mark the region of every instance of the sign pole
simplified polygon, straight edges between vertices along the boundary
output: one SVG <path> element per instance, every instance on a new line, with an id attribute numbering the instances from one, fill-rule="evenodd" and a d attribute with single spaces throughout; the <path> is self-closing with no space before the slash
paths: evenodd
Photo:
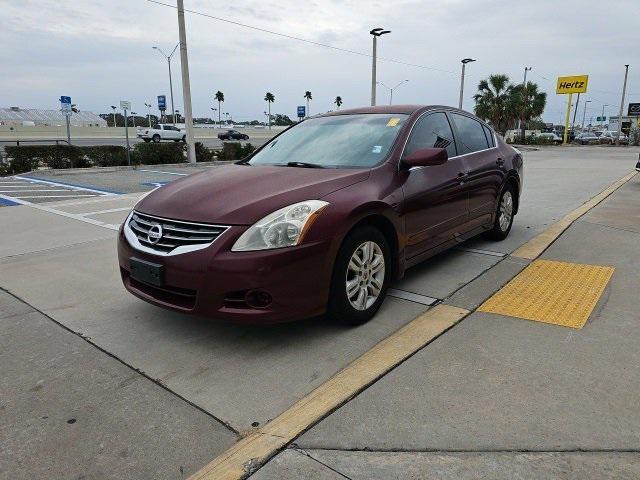
<path id="1" fill-rule="evenodd" d="M 127 161 L 129 167 L 131 165 L 130 154 L 130 147 L 128 131 L 128 125 L 127 108 L 123 109 L 124 113 L 124 117 L 125 133 L 126 141 Z"/>
<path id="2" fill-rule="evenodd" d="M 66 121 L 66 125 L 67 139 L 68 145 L 71 145 L 70 136 L 70 113 L 66 112 L 68 113 L 65 113 Z"/>
<path id="3" fill-rule="evenodd" d="M 568 132 L 571 111 L 572 101 L 572 93 L 568 93 L 568 99 L 566 115 L 565 120 L 565 126 L 563 140 L 563 145 L 566 145 L 567 143 L 569 131 Z"/>

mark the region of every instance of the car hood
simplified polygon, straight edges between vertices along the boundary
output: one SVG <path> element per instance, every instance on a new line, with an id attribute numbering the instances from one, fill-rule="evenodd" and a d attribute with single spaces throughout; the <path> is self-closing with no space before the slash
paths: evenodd
<path id="1" fill-rule="evenodd" d="M 365 180 L 369 175 L 369 170 L 353 169 L 325 169 L 267 166 L 228 165 L 188 176 L 172 182 L 152 192 L 142 199 L 136 207 L 138 211 L 151 215 L 175 219 L 206 223 L 215 223 L 229 225 L 251 225 L 265 216 L 278 209 L 297 202 L 313 199 L 319 199 L 335 191 Z"/>

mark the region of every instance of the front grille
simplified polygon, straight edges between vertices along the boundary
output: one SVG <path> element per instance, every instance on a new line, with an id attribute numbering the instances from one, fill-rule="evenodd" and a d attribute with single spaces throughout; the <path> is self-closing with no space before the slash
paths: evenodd
<path id="1" fill-rule="evenodd" d="M 179 247 L 188 246 L 198 246 L 207 245 L 211 243 L 229 227 L 222 226 L 181 221 L 152 216 L 137 212 L 133 212 L 128 225 L 131 230 L 136 236 L 141 245 L 159 252 L 168 253 Z M 156 226 L 161 227 L 161 237 L 154 243 L 149 237 L 149 231 Z M 158 229 L 153 229 L 157 233 Z"/>

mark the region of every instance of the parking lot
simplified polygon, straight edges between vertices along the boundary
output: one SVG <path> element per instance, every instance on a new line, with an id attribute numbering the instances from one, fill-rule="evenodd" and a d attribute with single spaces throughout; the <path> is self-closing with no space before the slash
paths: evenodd
<path id="1" fill-rule="evenodd" d="M 584 478 L 640 478 L 640 359 L 638 326 L 640 305 L 640 180 L 633 174 L 640 148 L 571 146 L 525 151 L 524 191 L 510 237 L 499 243 L 478 237 L 413 268 L 396 284 L 376 318 L 361 327 L 345 328 L 318 318 L 277 326 L 244 326 L 210 321 L 164 310 L 136 299 L 122 288 L 115 251 L 117 228 L 144 192 L 210 166 L 49 173 L 39 172 L 0 179 L 0 336 L 1 390 L 0 478 L 236 478 L 239 471 L 256 479 L 525 478 Z M 585 326 L 579 329 L 480 311 L 479 307 L 537 259 L 615 268 Z"/>

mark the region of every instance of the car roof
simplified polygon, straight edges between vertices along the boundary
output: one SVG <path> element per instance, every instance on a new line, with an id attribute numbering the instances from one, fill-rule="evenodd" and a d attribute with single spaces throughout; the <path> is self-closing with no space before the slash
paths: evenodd
<path id="1" fill-rule="evenodd" d="M 435 109 L 445 109 L 470 114 L 472 113 L 452 107 L 440 105 L 429 105 L 407 104 L 405 105 L 385 105 L 364 107 L 328 112 L 324 114 L 318 115 L 318 117 L 339 115 L 362 114 L 403 114 L 410 115 L 417 112 Z"/>

